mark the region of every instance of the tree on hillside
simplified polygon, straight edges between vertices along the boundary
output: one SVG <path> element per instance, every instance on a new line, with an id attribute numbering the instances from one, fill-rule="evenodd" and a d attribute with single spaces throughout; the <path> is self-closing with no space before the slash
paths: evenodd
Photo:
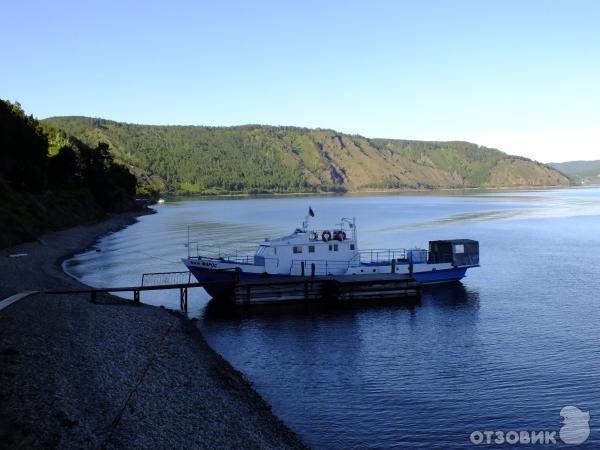
<path id="1" fill-rule="evenodd" d="M 49 158 L 47 170 L 47 174 L 48 186 L 50 189 L 80 187 L 84 184 L 81 172 L 79 156 L 75 150 L 69 144 L 60 148 L 57 154 Z"/>
<path id="2" fill-rule="evenodd" d="M 108 210 L 114 209 L 115 205 L 121 205 L 129 199 L 134 199 L 138 180 L 127 168 L 115 162 L 106 143 L 99 143 L 94 149 L 72 138 L 71 144 L 62 147 L 57 154 L 49 159 L 48 170 L 49 187 L 56 188 L 70 188 L 74 187 L 87 188 L 91 191 L 96 201 L 103 207 Z"/>
<path id="3" fill-rule="evenodd" d="M 31 116 L 26 116 L 19 103 L 13 104 L 7 101 L 0 100 L 0 176 L 7 180 L 12 187 L 29 191 L 41 191 L 45 186 L 46 178 L 45 178 L 48 148 L 47 138 L 40 126 L 38 121 Z"/>

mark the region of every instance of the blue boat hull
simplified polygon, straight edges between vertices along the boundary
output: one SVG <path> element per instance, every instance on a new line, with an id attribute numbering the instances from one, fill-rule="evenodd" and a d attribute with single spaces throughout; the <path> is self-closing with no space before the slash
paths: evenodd
<path id="1" fill-rule="evenodd" d="M 435 270 L 424 272 L 415 272 L 413 276 L 415 280 L 422 284 L 428 284 L 449 282 L 458 281 L 465 277 L 468 267 L 458 267 L 450 269 Z"/>
<path id="2" fill-rule="evenodd" d="M 204 269 L 196 267 L 188 267 L 192 274 L 201 284 L 206 283 L 203 287 L 212 298 L 224 298 L 230 295 L 234 281 L 235 273 L 231 271 L 216 270 Z M 240 281 L 244 281 L 253 280 L 266 277 L 261 274 L 248 273 L 242 271 L 239 273 Z M 268 277 L 284 277 L 280 275 L 271 275 Z"/>

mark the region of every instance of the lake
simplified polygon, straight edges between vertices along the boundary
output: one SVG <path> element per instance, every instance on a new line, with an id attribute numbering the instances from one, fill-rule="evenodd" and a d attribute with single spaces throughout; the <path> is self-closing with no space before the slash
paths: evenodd
<path id="1" fill-rule="evenodd" d="M 600 299 L 600 188 L 532 191 L 354 196 L 320 196 L 172 201 L 155 207 L 157 214 L 141 217 L 137 224 L 100 239 L 98 250 L 84 252 L 65 264 L 67 271 L 93 287 L 139 284 L 142 272 L 183 271 L 187 234 L 200 239 L 208 252 L 229 249 L 251 252 L 261 239 L 289 233 L 300 225 L 310 205 L 316 214 L 313 225 L 323 228 L 339 222 L 340 217 L 356 217 L 360 248 L 427 247 L 428 240 L 466 238 L 480 240 L 481 268 L 470 269 L 462 284 L 424 288 L 420 304 L 358 307 L 318 311 L 298 310 L 221 316 L 206 308 L 208 297 L 199 290 L 190 295 L 190 315 L 199 316 L 198 324 L 210 345 L 250 380 L 258 392 L 272 405 L 275 413 L 310 445 L 317 448 L 468 448 L 472 431 L 501 430 L 555 431 L 558 443 L 562 407 L 572 405 L 591 413 L 591 437 L 578 448 L 600 448 L 600 434 L 594 414 L 600 413 Z M 142 301 L 178 309 L 178 293 L 142 293 Z"/>

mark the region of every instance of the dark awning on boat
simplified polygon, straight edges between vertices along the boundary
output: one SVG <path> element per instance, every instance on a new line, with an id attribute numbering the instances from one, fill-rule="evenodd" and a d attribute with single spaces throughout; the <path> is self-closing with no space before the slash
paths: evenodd
<path id="1" fill-rule="evenodd" d="M 429 263 L 451 263 L 456 266 L 475 265 L 479 265 L 479 245 L 478 241 L 469 239 L 455 239 L 453 240 L 438 240 L 429 242 Z"/>

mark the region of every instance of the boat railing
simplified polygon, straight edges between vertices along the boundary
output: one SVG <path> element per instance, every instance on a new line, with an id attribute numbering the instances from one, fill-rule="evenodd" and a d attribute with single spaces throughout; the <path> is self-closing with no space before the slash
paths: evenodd
<path id="1" fill-rule="evenodd" d="M 255 260 L 254 255 L 246 255 L 242 256 L 230 255 L 224 255 L 219 258 L 219 259 L 223 261 L 239 264 L 254 264 Z"/>
<path id="2" fill-rule="evenodd" d="M 278 266 L 278 258 L 271 258 L 253 255 L 244 255 L 240 256 L 230 255 L 223 255 L 216 257 L 207 256 L 203 256 L 191 257 L 195 258 L 207 260 L 211 260 L 217 262 L 223 262 L 235 264 L 260 265 L 264 265 L 266 264 Z"/>
<path id="3" fill-rule="evenodd" d="M 345 273 L 351 264 L 347 261 L 316 260 L 293 260 L 290 271 L 290 275 L 305 275 L 307 276 L 313 274 L 313 265 L 314 267 L 314 275 L 336 275 Z"/>
<path id="4" fill-rule="evenodd" d="M 248 255 L 244 254 L 240 255 L 240 250 L 224 247 L 200 244 L 200 241 L 191 241 L 186 245 L 188 248 L 188 256 L 192 258 L 205 257 L 217 259 L 248 258 L 253 258 L 254 255 Z"/>
<path id="5" fill-rule="evenodd" d="M 408 254 L 406 249 L 371 249 L 367 250 L 359 250 L 358 255 L 359 261 L 354 261 L 362 264 L 391 264 L 393 260 L 400 261 L 407 260 Z"/>

